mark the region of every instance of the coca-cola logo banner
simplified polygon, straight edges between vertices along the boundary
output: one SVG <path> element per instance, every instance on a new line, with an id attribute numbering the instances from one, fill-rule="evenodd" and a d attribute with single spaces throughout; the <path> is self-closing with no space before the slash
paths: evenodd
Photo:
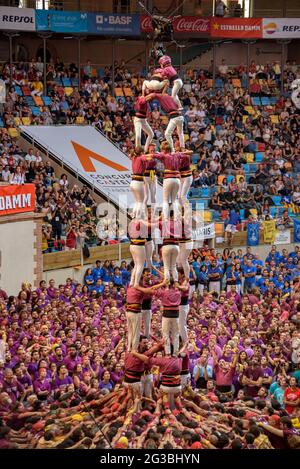
<path id="1" fill-rule="evenodd" d="M 173 26 L 175 34 L 185 34 L 191 36 L 199 36 L 203 35 L 205 36 L 209 35 L 210 29 L 210 18 L 205 18 L 190 16 L 183 16 L 173 20 Z M 141 16 L 141 33 L 149 33 L 153 32 L 152 24 L 150 16 Z"/>

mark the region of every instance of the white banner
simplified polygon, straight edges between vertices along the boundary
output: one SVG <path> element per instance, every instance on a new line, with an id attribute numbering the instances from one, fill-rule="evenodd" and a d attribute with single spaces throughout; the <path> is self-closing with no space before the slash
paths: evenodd
<path id="1" fill-rule="evenodd" d="M 132 208 L 134 200 L 130 187 L 131 177 L 131 160 L 92 126 L 67 126 L 21 126 L 20 129 L 32 138 L 43 147 L 48 148 L 50 152 L 63 161 L 65 167 L 74 171 L 97 189 L 105 198 L 124 209 Z M 162 199 L 162 187 L 158 184 L 157 198 L 157 202 L 160 206 Z"/>
<path id="2" fill-rule="evenodd" d="M 0 29 L 3 30 L 31 31 L 36 31 L 35 22 L 35 10 L 30 8 L 0 7 Z"/>
<path id="3" fill-rule="evenodd" d="M 276 231 L 275 239 L 274 243 L 275 245 L 284 244 L 290 244 L 291 242 L 291 235 L 290 230 L 286 230 L 282 231 Z"/>
<path id="4" fill-rule="evenodd" d="M 193 240 L 197 241 L 205 239 L 211 239 L 215 237 L 215 227 L 214 223 L 210 223 L 212 224 L 202 226 L 194 230 L 193 231 Z"/>
<path id="5" fill-rule="evenodd" d="M 273 39 L 274 38 L 300 38 L 300 18 L 263 18 L 263 29 L 262 27 L 263 34 L 263 38 Z"/>

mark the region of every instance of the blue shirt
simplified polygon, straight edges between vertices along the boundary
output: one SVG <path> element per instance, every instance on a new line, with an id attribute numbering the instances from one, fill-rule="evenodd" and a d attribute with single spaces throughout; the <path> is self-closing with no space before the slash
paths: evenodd
<path id="1" fill-rule="evenodd" d="M 254 285 L 256 281 L 255 277 L 257 270 L 255 266 L 245 266 L 243 270 L 244 274 L 254 274 L 253 277 L 245 278 L 245 284 L 250 285 Z"/>
<path id="2" fill-rule="evenodd" d="M 121 269 L 120 272 L 121 272 L 123 285 L 125 285 L 129 282 L 131 274 L 130 273 L 127 269 Z"/>
<path id="3" fill-rule="evenodd" d="M 114 283 L 114 285 L 121 287 L 119 286 L 123 286 L 123 280 L 122 275 L 116 276 L 117 275 L 113 275 L 112 280 Z"/>
<path id="4" fill-rule="evenodd" d="M 276 253 L 271 253 L 271 252 L 269 253 L 266 259 L 266 263 L 267 261 L 268 263 L 272 261 L 273 259 L 277 265 L 280 261 L 281 256 L 279 252 L 277 251 L 274 252 Z"/>
<path id="5" fill-rule="evenodd" d="M 85 285 L 87 281 L 93 281 L 94 283 L 94 276 L 92 275 L 86 275 L 84 278 Z M 90 286 L 89 284 L 88 286 Z"/>
<path id="6" fill-rule="evenodd" d="M 95 284 L 98 279 L 101 279 L 102 273 L 102 269 L 100 266 L 99 268 L 95 267 L 92 271 L 92 274 L 94 278 Z"/>
<path id="7" fill-rule="evenodd" d="M 223 274 L 223 270 L 218 266 L 214 267 L 210 266 L 208 268 L 208 275 L 213 274 L 218 274 L 222 279 Z M 213 278 L 209 280 L 212 281 L 217 281 L 220 279 L 216 278 Z"/>
<path id="8" fill-rule="evenodd" d="M 240 271 L 236 271 L 234 272 L 234 276 L 236 279 L 236 284 L 239 285 L 242 283 L 242 272 Z"/>
<path id="9" fill-rule="evenodd" d="M 234 225 L 236 225 L 240 223 L 241 221 L 240 217 L 238 213 L 234 211 L 231 211 L 229 216 L 229 220 L 228 223 Z"/>
<path id="10" fill-rule="evenodd" d="M 109 282 L 111 279 L 111 271 L 109 269 L 105 268 L 104 268 L 103 267 L 102 272 L 101 278 L 103 282 Z"/>
<path id="11" fill-rule="evenodd" d="M 97 291 L 95 292 L 98 293 L 102 294 L 104 290 L 104 285 L 100 285 L 98 286 L 93 286 L 92 289 L 93 290 Z"/>
<path id="12" fill-rule="evenodd" d="M 200 284 L 206 284 L 208 280 L 208 276 L 207 272 L 204 272 L 199 270 L 197 274 L 198 282 L 199 280 Z"/>
<path id="13" fill-rule="evenodd" d="M 200 370 L 199 378 L 200 377 L 204 377 L 204 366 L 196 365 L 195 366 L 193 370 L 193 376 L 194 378 L 196 374 L 198 370 L 199 368 Z M 208 378 L 212 378 L 213 376 L 213 367 L 210 365 L 206 365 L 206 370 Z"/>

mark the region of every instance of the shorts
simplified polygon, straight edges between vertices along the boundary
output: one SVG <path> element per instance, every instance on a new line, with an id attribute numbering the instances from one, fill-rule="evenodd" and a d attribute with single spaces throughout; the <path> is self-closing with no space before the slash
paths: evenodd
<path id="1" fill-rule="evenodd" d="M 228 224 L 225 229 L 226 232 L 234 233 L 238 231 L 237 230 L 236 225 L 230 224 Z"/>

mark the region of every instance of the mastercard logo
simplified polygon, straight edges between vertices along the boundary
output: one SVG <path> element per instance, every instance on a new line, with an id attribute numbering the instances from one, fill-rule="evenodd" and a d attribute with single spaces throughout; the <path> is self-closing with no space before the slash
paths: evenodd
<path id="1" fill-rule="evenodd" d="M 275 32 L 279 30 L 278 29 L 277 24 L 273 22 L 269 22 L 271 23 L 266 24 L 263 28 L 266 33 L 271 35 L 275 33 Z"/>

